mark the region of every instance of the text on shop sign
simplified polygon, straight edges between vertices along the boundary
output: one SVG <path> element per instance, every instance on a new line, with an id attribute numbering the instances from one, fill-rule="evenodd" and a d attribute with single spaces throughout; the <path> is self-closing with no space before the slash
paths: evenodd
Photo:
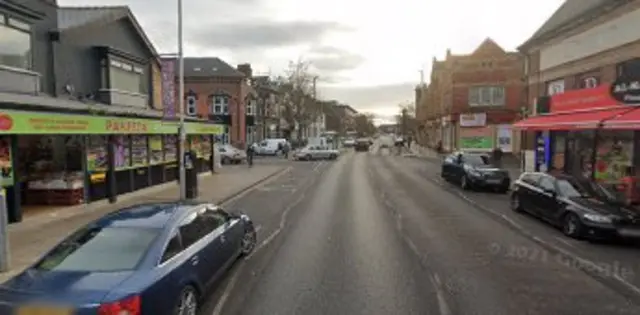
<path id="1" fill-rule="evenodd" d="M 632 103 L 640 103 L 640 81 L 636 80 L 631 81 L 626 81 L 614 83 L 611 88 L 611 96 L 615 99 L 619 101 L 627 104 Z"/>
<path id="2" fill-rule="evenodd" d="M 148 132 L 148 127 L 147 123 L 131 121 L 127 121 L 117 120 L 107 120 L 106 127 L 107 131 L 126 132 Z"/>
<path id="3" fill-rule="evenodd" d="M 61 118 L 29 118 L 28 122 L 34 130 L 45 130 L 49 131 L 64 130 L 79 130 L 77 131 L 86 130 L 89 128 L 89 124 L 88 120 L 81 119 Z"/>

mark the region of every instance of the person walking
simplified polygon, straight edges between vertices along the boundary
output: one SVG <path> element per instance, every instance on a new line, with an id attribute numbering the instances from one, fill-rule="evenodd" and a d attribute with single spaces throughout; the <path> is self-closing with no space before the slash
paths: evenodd
<path id="1" fill-rule="evenodd" d="M 501 148 L 496 146 L 492 152 L 492 156 L 493 164 L 497 167 L 501 167 L 502 165 L 503 152 Z"/>
<path id="2" fill-rule="evenodd" d="M 285 159 L 288 159 L 290 148 L 289 144 L 290 143 L 286 142 L 282 145 L 282 151 Z"/>
<path id="3" fill-rule="evenodd" d="M 253 164 L 253 159 L 255 151 L 254 145 L 253 144 L 249 144 L 251 145 L 248 145 L 246 150 L 247 160 L 248 167 L 251 168 Z"/>

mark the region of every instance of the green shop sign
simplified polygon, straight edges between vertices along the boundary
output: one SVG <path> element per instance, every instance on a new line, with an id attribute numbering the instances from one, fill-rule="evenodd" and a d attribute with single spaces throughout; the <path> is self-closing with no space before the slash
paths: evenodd
<path id="1" fill-rule="evenodd" d="M 458 140 L 460 140 L 460 147 L 463 149 L 476 149 L 489 150 L 493 149 L 493 138 L 489 136 L 474 136 L 472 137 L 462 137 Z"/>
<path id="2" fill-rule="evenodd" d="M 174 122 L 166 122 L 159 120 L 123 118 L 117 117 L 62 114 L 6 110 L 0 110 L 0 134 L 124 134 L 176 134 L 178 130 L 178 124 Z M 192 134 L 222 134 L 224 129 L 222 125 L 188 122 L 185 126 L 186 132 Z"/>

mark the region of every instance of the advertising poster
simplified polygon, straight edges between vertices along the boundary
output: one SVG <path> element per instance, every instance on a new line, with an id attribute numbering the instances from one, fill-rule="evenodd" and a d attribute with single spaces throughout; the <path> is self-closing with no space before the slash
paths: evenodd
<path id="1" fill-rule="evenodd" d="M 105 136 L 93 135 L 95 136 L 89 136 L 88 140 L 87 151 L 87 168 L 90 173 L 98 173 L 105 172 L 107 169 L 108 160 L 107 162 L 107 141 Z"/>
<path id="2" fill-rule="evenodd" d="M 162 72 L 161 70 L 162 80 L 162 90 L 164 110 L 164 116 L 167 118 L 174 118 L 176 115 L 175 92 L 175 60 L 171 59 L 165 59 L 161 61 Z"/>
<path id="3" fill-rule="evenodd" d="M 194 135 L 190 137 L 188 147 L 188 151 L 193 150 L 196 154 L 197 158 L 202 158 L 201 145 L 201 137 L 198 135 Z"/>
<path id="4" fill-rule="evenodd" d="M 498 125 L 497 128 L 497 144 L 500 149 L 504 152 L 512 152 L 512 139 L 513 133 L 511 125 Z"/>
<path id="5" fill-rule="evenodd" d="M 11 146 L 11 142 L 9 137 L 0 137 L 0 175 L 1 183 L 2 187 L 12 186 L 14 182 L 13 175 L 12 157 Z"/>
<path id="6" fill-rule="evenodd" d="M 212 151 L 212 146 L 211 139 L 212 138 L 207 135 L 202 135 L 201 138 L 202 138 L 201 143 L 201 147 L 203 158 L 206 160 L 210 160 Z"/>
<path id="7" fill-rule="evenodd" d="M 459 143 L 460 149 L 468 150 L 473 151 L 489 151 L 493 150 L 494 144 L 493 138 L 492 131 L 490 127 L 477 127 L 475 128 L 460 128 L 460 132 Z"/>
<path id="8" fill-rule="evenodd" d="M 598 144 L 597 159 L 595 167 L 595 178 L 600 181 L 607 183 L 618 183 L 625 175 L 626 168 L 632 165 L 633 143 L 631 140 L 625 141 L 619 138 L 610 138 L 606 139 L 602 139 Z"/>
<path id="9" fill-rule="evenodd" d="M 156 135 L 154 136 L 150 136 L 148 140 L 149 142 L 150 160 L 150 164 L 154 165 L 157 164 L 164 162 L 164 153 L 162 145 L 162 136 Z"/>
<path id="10" fill-rule="evenodd" d="M 177 142 L 178 140 L 176 135 L 166 135 L 164 139 L 164 143 L 165 161 L 168 162 L 173 162 L 177 161 Z"/>
<path id="11" fill-rule="evenodd" d="M 147 166 L 148 164 L 148 150 L 147 137 L 140 135 L 132 135 L 131 138 L 131 149 L 132 163 L 134 167 Z"/>
<path id="12" fill-rule="evenodd" d="M 131 144 L 129 136 L 116 136 L 114 138 L 115 168 L 118 169 L 125 169 L 130 167 L 131 165 L 130 150 Z"/>

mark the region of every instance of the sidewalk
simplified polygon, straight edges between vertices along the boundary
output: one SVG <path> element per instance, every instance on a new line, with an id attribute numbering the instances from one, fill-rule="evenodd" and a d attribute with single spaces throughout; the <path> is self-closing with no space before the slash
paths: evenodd
<path id="1" fill-rule="evenodd" d="M 9 230 L 10 263 L 11 271 L 4 273 L 0 273 L 0 284 L 32 263 L 44 253 L 77 228 L 116 210 L 139 203 L 169 201 L 179 199 L 179 188 L 175 181 L 162 185 L 120 196 L 117 203 L 113 204 L 101 202 L 70 208 L 63 213 L 41 215 L 19 223 L 10 225 Z M 219 170 L 217 174 L 200 176 L 199 181 L 199 200 L 220 203 L 228 200 L 262 182 L 285 171 L 287 167 L 278 165 L 256 165 L 252 168 L 242 167 L 226 167 Z"/>

